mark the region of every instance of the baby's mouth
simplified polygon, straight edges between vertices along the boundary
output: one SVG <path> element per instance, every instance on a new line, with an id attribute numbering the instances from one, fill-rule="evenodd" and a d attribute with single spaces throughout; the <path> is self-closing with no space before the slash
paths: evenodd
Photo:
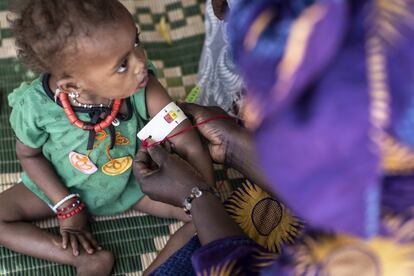
<path id="1" fill-rule="evenodd" d="M 137 91 L 139 89 L 145 88 L 148 82 L 148 75 L 146 75 L 138 85 L 137 87 Z"/>

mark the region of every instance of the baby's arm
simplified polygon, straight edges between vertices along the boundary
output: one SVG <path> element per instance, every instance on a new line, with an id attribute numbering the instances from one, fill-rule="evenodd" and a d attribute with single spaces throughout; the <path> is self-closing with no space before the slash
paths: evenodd
<path id="1" fill-rule="evenodd" d="M 197 169 L 211 186 L 214 186 L 215 182 L 214 178 L 212 162 L 208 150 L 202 145 L 201 140 L 197 133 L 197 131 L 193 129 L 193 130 L 183 133 L 171 139 L 171 141 L 175 147 L 175 151 Z M 150 117 L 154 117 L 159 111 L 172 101 L 163 86 L 158 81 L 156 78 L 150 75 L 150 76 L 146 91 L 146 99 L 147 109 Z M 178 132 L 185 128 L 191 126 L 190 120 L 186 120 L 176 127 L 170 135 Z"/>
<path id="2" fill-rule="evenodd" d="M 23 144 L 18 140 L 16 142 L 16 154 L 19 161 L 23 169 L 28 175 L 46 195 L 51 201 L 55 204 L 70 193 L 68 189 L 64 185 L 56 174 L 53 168 L 50 163 L 44 156 L 41 148 L 31 148 Z"/>
<path id="3" fill-rule="evenodd" d="M 16 154 L 23 169 L 28 175 L 45 194 L 54 205 L 61 200 L 61 199 L 70 194 L 70 192 L 59 178 L 51 164 L 44 156 L 41 148 L 32 148 L 25 145 L 18 140 L 16 142 Z M 59 220 L 62 239 L 62 247 L 65 248 L 69 246 L 72 247 L 73 255 L 78 255 L 80 247 L 82 247 L 90 254 L 99 247 L 96 241 L 89 233 L 88 226 L 88 216 L 85 209 L 69 219 Z M 68 203 L 65 202 L 61 207 L 66 207 Z"/>

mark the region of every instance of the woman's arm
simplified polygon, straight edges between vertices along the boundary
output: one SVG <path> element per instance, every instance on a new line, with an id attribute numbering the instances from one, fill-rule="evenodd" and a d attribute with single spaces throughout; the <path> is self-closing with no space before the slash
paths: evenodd
<path id="1" fill-rule="evenodd" d="M 201 189 L 208 189 L 208 186 L 202 176 L 187 162 L 176 154 L 171 154 L 161 146 L 157 145 L 148 149 L 141 148 L 136 157 L 133 167 L 134 173 L 138 180 L 144 193 L 148 195 L 151 199 L 182 207 L 184 199 L 190 196 L 193 187 L 198 187 Z M 241 230 L 227 214 L 220 200 L 210 192 L 204 191 L 202 196 L 193 200 L 192 205 L 191 212 L 196 229 L 201 243 L 205 244 L 215 240 L 233 236 L 237 236 L 244 235 Z"/>
<path id="2" fill-rule="evenodd" d="M 262 253 L 269 255 L 265 250 L 252 240 L 247 237 L 225 211 L 219 199 L 209 192 L 205 191 L 200 197 L 193 199 L 191 212 L 199 240 L 203 246 L 194 253 L 192 257 L 193 266 L 196 272 L 209 274 L 222 270 L 231 274 L 243 272 L 249 275 L 255 267 L 264 267 L 270 265 L 273 261 L 273 255 L 265 259 L 256 257 Z M 140 184 L 143 192 L 152 199 L 181 207 L 183 200 L 190 195 L 193 187 L 198 187 L 203 190 L 208 187 L 198 172 L 184 160 L 177 155 L 170 153 L 161 146 L 157 145 L 148 149 L 141 148 L 136 156 L 133 167 L 134 173 Z"/>
<path id="3" fill-rule="evenodd" d="M 240 126 L 233 120 L 220 119 L 220 120 L 211 121 L 198 127 L 199 132 L 208 142 L 208 147 L 212 158 L 215 162 L 225 164 L 236 169 L 246 177 L 269 192 L 273 191 L 266 187 L 270 187 L 258 163 L 251 133 L 246 129 Z M 192 118 L 194 125 L 214 116 L 221 115 L 225 116 L 228 115 L 224 110 L 218 107 L 207 107 L 194 104 L 185 103 L 180 105 L 183 110 L 188 116 Z"/>

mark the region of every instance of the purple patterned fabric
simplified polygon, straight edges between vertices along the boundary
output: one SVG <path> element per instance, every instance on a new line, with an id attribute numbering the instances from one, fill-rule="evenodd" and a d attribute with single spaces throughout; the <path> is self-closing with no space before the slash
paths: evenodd
<path id="1" fill-rule="evenodd" d="M 231 40 L 236 59 L 251 97 L 257 101 L 259 113 L 265 118 L 255 132 L 257 149 L 262 167 L 273 185 L 273 191 L 279 195 L 287 205 L 310 224 L 317 227 L 367 237 L 374 235 L 378 232 L 382 183 L 381 159 L 370 137 L 370 103 L 367 76 L 365 45 L 367 30 L 367 19 L 370 1 L 319 1 L 318 5 L 325 9 L 311 32 L 300 64 L 288 82 L 282 79 L 277 70 L 281 63 L 281 52 L 268 41 L 278 41 L 285 26 L 283 17 L 286 12 L 278 10 L 281 6 L 280 1 L 263 1 L 259 4 L 247 1 L 231 12 L 229 27 L 233 30 Z M 413 40 L 412 33 L 404 29 L 404 38 L 392 47 L 387 48 L 390 84 L 392 96 L 392 122 L 399 121 L 412 97 L 413 81 L 407 72 L 413 70 L 413 53 L 408 46 Z M 280 21 L 272 23 L 262 34 L 253 50 L 246 50 L 243 42 L 248 33 L 249 24 L 267 7 L 282 15 Z M 239 19 L 242 14 L 246 14 L 243 20 Z M 278 87 L 282 81 L 286 84 Z"/>
<path id="2" fill-rule="evenodd" d="M 268 261 L 270 259 L 264 258 L 257 258 L 259 252 L 263 250 L 259 245 L 252 240 L 245 237 L 233 237 L 214 241 L 206 245 L 199 249 L 193 254 L 192 259 L 194 270 L 197 271 L 198 275 L 236 275 L 231 273 L 231 272 L 235 273 L 239 268 L 243 273 L 243 275 L 257 275 L 258 273 L 257 267 L 261 263 Z"/>
<path id="3" fill-rule="evenodd" d="M 379 164 L 379 156 L 370 150 L 371 142 L 367 131 L 370 127 L 369 118 L 367 83 L 364 77 L 366 70 L 364 63 L 364 36 L 360 14 L 349 27 L 349 32 L 342 43 L 341 51 L 333 55 L 332 52 L 338 52 L 338 47 L 323 47 L 319 53 L 322 38 L 333 33 L 343 32 L 337 21 L 341 9 L 346 9 L 345 4 L 331 4 L 333 11 L 327 13 L 326 21 L 319 23 L 325 27 L 315 27 L 315 40 L 309 42 L 309 59 L 315 58 L 320 62 L 303 62 L 308 65 L 298 70 L 297 89 L 288 92 L 289 96 L 284 101 L 273 103 L 280 108 L 274 110 L 272 105 L 263 107 L 271 110 L 256 133 L 256 142 L 262 165 L 268 176 L 275 183 L 275 188 L 286 204 L 312 225 L 320 227 L 362 236 L 370 236 L 376 233 L 376 220 L 371 218 L 379 215 Z M 323 71 L 323 77 L 320 81 L 312 83 L 313 76 Z M 269 154 L 268 146 L 274 147 L 273 154 Z M 326 44 L 338 45 L 332 42 Z M 325 52 L 327 56 L 321 58 Z"/>
<path id="4" fill-rule="evenodd" d="M 306 233 L 294 245 L 284 247 L 276 262 L 261 265 L 261 275 L 330 275 L 331 269 L 359 275 L 358 270 L 369 268 L 373 275 L 379 275 L 382 267 L 398 267 L 400 275 L 413 275 L 414 251 L 414 137 L 414 96 L 414 33 L 412 25 L 406 24 L 405 19 L 412 20 L 414 7 L 407 1 L 387 2 L 380 14 L 385 16 L 373 22 L 373 1 L 320 0 L 316 2 L 320 8 L 310 14 L 302 11 L 314 1 L 244 0 L 232 9 L 229 19 L 229 35 L 236 63 L 247 86 L 250 98 L 256 102 L 257 127 L 255 131 L 256 145 L 261 164 L 272 185 L 272 191 L 289 207 L 308 224 Z M 234 269 L 253 274 L 258 252 L 266 252 L 256 245 L 246 241 L 240 245 L 235 237 L 211 243 L 195 252 L 192 259 L 196 271 L 202 273 L 232 261 L 238 264 Z M 305 47 L 298 50 L 294 59 L 303 54 L 297 63 L 291 62 L 292 74 L 283 74 L 284 55 L 296 44 L 289 44 L 288 35 L 292 34 L 295 22 L 306 14 L 307 20 L 302 26 L 302 31 L 310 28 L 309 36 L 301 34 L 297 43 L 304 43 Z M 373 117 L 373 103 L 385 103 L 374 101 L 371 74 L 376 78 L 386 78 L 390 110 Z M 253 48 L 247 50 L 246 37 L 251 37 L 250 29 L 256 23 L 256 19 L 267 10 L 277 14 L 257 38 Z M 383 137 L 391 137 L 388 144 L 385 139 L 378 143 L 372 139 L 377 132 L 372 132 L 375 119 L 384 115 L 389 116 L 389 125 L 382 130 Z M 368 55 L 367 36 L 376 33 L 381 42 L 380 55 Z M 374 73 L 381 65 L 377 58 L 385 60 L 384 75 Z M 384 29 L 381 20 L 387 21 L 388 30 Z M 392 256 L 386 256 L 390 249 Z"/>

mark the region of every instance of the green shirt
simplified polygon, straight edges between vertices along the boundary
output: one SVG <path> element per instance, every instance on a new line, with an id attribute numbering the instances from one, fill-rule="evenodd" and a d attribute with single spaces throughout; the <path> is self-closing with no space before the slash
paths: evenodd
<path id="1" fill-rule="evenodd" d="M 148 120 L 145 97 L 145 89 L 140 90 L 127 100 L 129 108 L 129 113 L 127 117 L 120 121 L 120 125 L 115 127 L 118 136 L 125 142 L 121 145 L 117 144 L 109 151 L 109 158 L 105 152 L 111 141 L 108 128 L 104 129 L 109 136 L 100 141 L 95 138 L 95 148 L 90 152 L 89 159 L 99 168 L 94 174 L 85 174 L 76 169 L 69 160 L 69 153 L 74 152 L 85 155 L 89 154 L 87 148 L 89 132 L 71 125 L 62 107 L 54 102 L 53 95 L 48 86 L 48 76 L 46 75 L 35 80 L 31 83 L 24 83 L 10 94 L 8 98 L 12 111 L 10 118 L 11 125 L 17 138 L 25 145 L 32 148 L 41 148 L 46 159 L 50 161 L 60 179 L 72 193 L 78 193 L 90 212 L 95 215 L 111 215 L 125 211 L 138 201 L 143 195 L 133 174 L 131 167 L 121 174 L 114 176 L 107 175 L 102 170 L 102 166 L 108 162 L 110 157 L 114 159 L 127 156 L 134 157 L 141 143 L 135 134 L 145 125 Z M 48 198 L 28 176 L 24 171 L 22 177 L 22 183 L 48 204 L 53 205 Z M 90 115 L 84 112 L 91 109 L 74 108 L 79 119 L 86 122 L 90 122 Z M 155 73 L 155 68 L 150 64 L 150 69 Z"/>

